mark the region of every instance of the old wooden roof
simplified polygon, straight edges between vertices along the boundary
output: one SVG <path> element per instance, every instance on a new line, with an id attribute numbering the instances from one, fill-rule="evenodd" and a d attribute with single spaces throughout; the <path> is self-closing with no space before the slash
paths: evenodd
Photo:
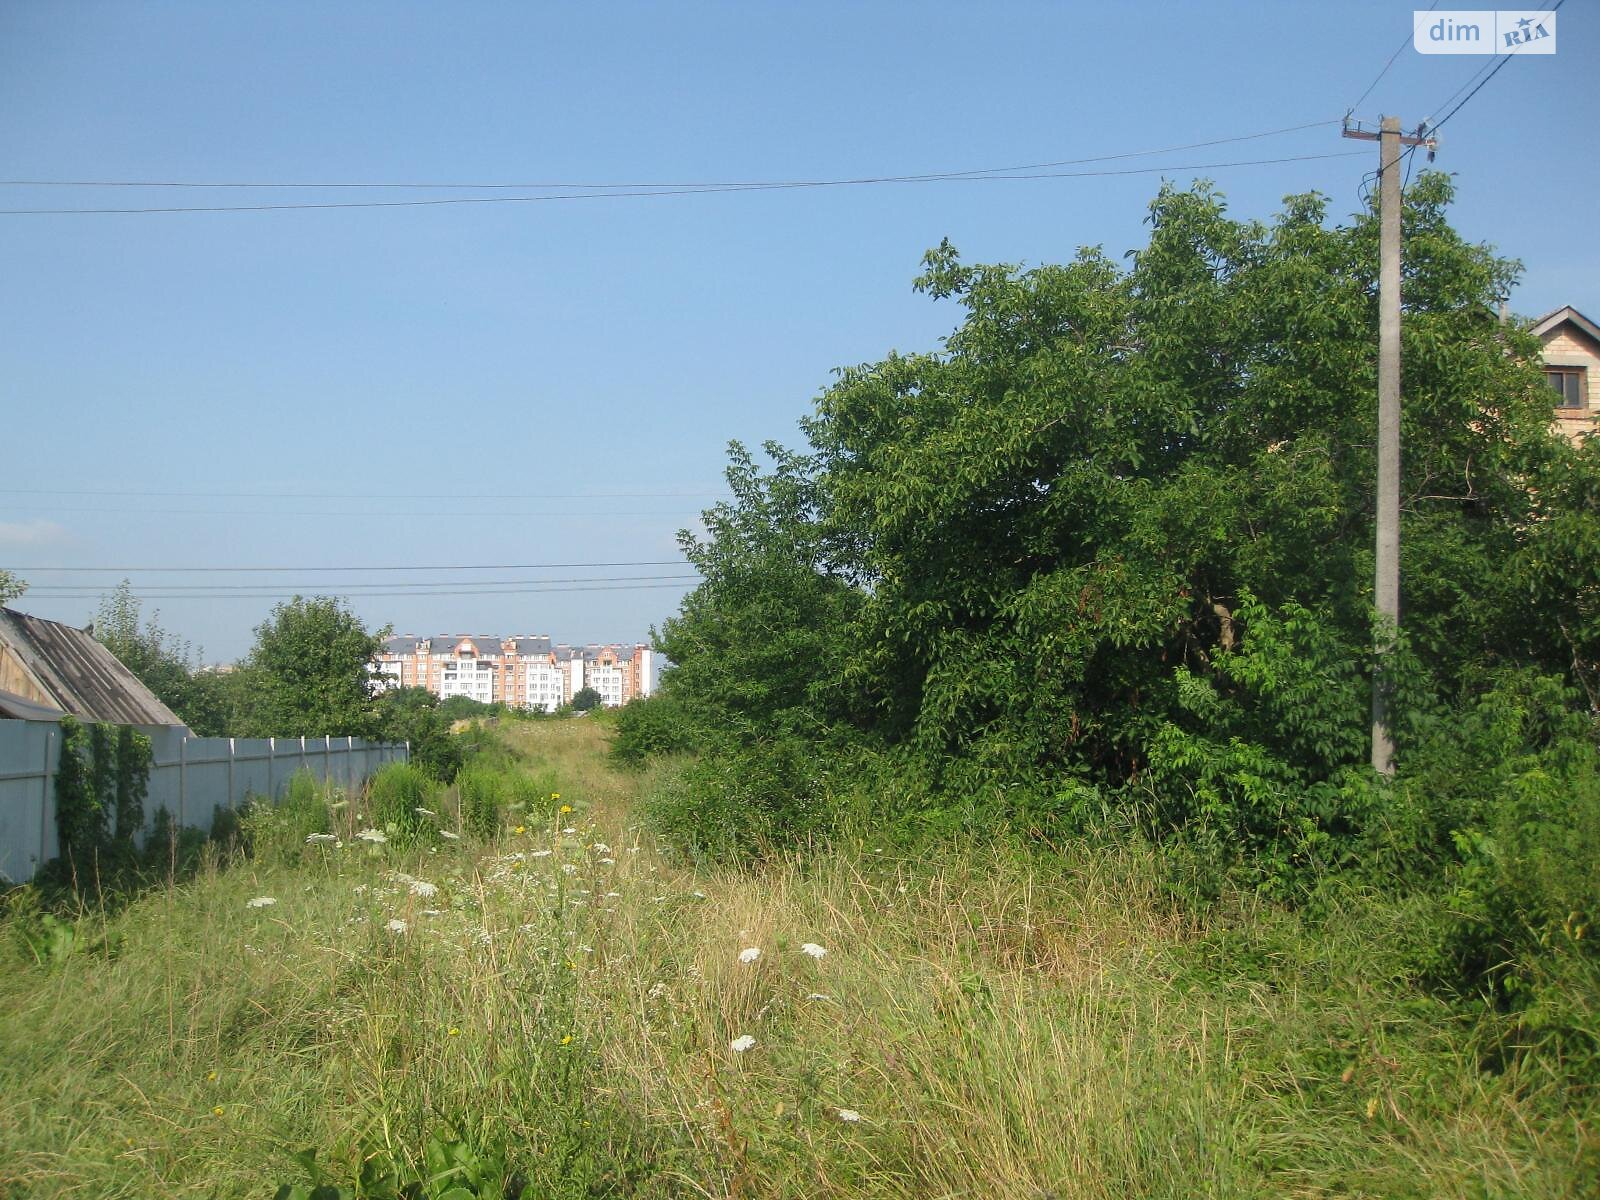
<path id="1" fill-rule="evenodd" d="M 88 633 L 63 624 L 38 618 L 7 608 L 0 608 L 0 643 L 6 647 L 54 704 L 64 712 L 84 720 L 119 724 L 184 726 L 184 721 L 162 703 L 128 668 Z"/>

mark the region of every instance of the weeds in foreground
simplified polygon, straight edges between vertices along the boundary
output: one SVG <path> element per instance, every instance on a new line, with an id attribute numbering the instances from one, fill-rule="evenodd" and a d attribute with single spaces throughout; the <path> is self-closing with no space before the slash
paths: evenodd
<path id="1" fill-rule="evenodd" d="M 511 732 L 523 754 L 497 839 L 302 845 L 298 857 L 207 864 L 192 883 L 148 894 L 103 921 L 111 940 L 43 961 L 10 938 L 0 995 L 0 1191 L 25 1196 L 264 1196 L 276 1188 L 345 1188 L 349 1194 L 464 1195 L 667 1196 L 1555 1196 L 1587 1194 L 1598 1179 L 1593 1106 L 1514 1064 L 1486 1073 L 1458 1012 L 1408 986 L 1404 967 L 1411 912 L 1360 891 L 1328 896 L 1315 923 L 1241 896 L 1198 917 L 1171 903 L 1152 855 L 1136 848 L 1029 858 L 996 844 L 910 861 L 870 842 L 803 851 L 756 871 L 678 869 L 659 859 L 631 815 L 635 788 L 671 784 L 668 776 L 622 777 L 605 768 L 598 724 L 549 721 Z M 440 792 L 444 825 L 460 801 Z"/>

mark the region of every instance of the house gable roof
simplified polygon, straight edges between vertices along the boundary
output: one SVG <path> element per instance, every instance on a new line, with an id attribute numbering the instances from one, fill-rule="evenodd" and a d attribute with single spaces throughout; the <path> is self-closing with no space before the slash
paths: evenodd
<path id="1" fill-rule="evenodd" d="M 1532 327 L 1532 333 L 1544 339 L 1563 324 L 1569 323 L 1586 335 L 1592 341 L 1600 346 L 1600 326 L 1570 305 L 1555 310 L 1536 320 Z"/>
<path id="2" fill-rule="evenodd" d="M 6 608 L 0 608 L 0 641 L 38 687 L 62 712 L 87 721 L 134 725 L 184 726 L 184 721 L 163 704 L 125 665 L 85 631 Z"/>

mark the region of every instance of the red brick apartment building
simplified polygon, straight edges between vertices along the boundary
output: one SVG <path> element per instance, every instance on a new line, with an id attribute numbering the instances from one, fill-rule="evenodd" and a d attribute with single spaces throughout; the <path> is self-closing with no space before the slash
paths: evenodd
<path id="1" fill-rule="evenodd" d="M 653 692 L 662 663 L 661 656 L 644 644 L 572 646 L 552 643 L 547 635 L 497 638 L 480 634 L 431 637 L 400 636 L 387 639 L 377 665 L 387 687 L 423 687 L 442 698 L 460 695 L 486 703 L 499 702 L 511 707 L 552 711 L 588 686 L 598 692 L 605 706 L 616 707 Z"/>

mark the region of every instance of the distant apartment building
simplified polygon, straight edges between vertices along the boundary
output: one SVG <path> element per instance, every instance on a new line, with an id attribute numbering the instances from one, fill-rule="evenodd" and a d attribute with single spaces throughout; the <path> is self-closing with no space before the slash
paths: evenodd
<path id="1" fill-rule="evenodd" d="M 660 655 L 645 645 L 553 645 L 549 636 L 498 637 L 459 635 L 421 638 L 408 636 L 387 638 L 377 666 L 381 687 L 423 687 L 442 699 L 462 695 L 484 703 L 500 702 L 510 707 L 551 711 L 569 702 L 585 687 L 594 688 L 606 706 L 615 707 L 653 692 L 660 673 Z"/>

